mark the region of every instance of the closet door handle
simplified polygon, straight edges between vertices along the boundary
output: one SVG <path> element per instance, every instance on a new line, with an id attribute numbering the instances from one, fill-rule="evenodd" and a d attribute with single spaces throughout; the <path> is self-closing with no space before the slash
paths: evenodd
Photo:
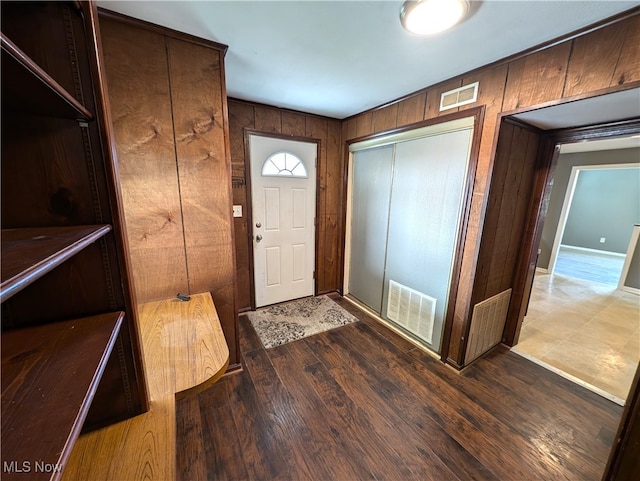
<path id="1" fill-rule="evenodd" d="M 262 235 L 260 235 L 260 234 L 256 236 L 256 242 L 258 242 L 259 243 L 262 239 L 263 238 Z"/>

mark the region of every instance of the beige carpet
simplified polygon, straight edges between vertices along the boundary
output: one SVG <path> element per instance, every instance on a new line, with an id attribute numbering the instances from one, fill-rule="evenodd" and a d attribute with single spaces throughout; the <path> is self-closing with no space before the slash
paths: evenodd
<path id="1" fill-rule="evenodd" d="M 357 321 L 358 320 L 329 298 L 325 296 L 320 296 L 301 299 L 264 308 L 247 314 L 247 315 L 264 347 L 268 349 Z"/>

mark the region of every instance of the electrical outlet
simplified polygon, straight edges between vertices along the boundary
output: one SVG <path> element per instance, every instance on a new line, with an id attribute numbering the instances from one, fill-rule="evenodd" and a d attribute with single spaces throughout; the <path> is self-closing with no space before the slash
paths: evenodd
<path id="1" fill-rule="evenodd" d="M 234 218 L 238 218 L 242 217 L 242 205 L 233 205 L 233 216 Z"/>
<path id="2" fill-rule="evenodd" d="M 605 237 L 601 237 L 599 242 L 604 244 L 606 240 L 606 239 Z"/>

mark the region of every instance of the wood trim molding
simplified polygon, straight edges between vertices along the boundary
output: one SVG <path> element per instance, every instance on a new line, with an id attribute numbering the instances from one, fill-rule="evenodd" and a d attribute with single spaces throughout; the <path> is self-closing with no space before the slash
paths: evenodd
<path id="1" fill-rule="evenodd" d="M 239 373 L 243 371 L 243 367 L 241 363 L 239 362 L 237 363 L 229 364 L 226 371 L 223 375 L 222 377 L 224 377 L 231 374 Z"/>
<path id="2" fill-rule="evenodd" d="M 342 120 L 331 117 L 315 114 L 310 113 L 293 109 L 285 108 L 263 103 L 254 101 L 241 99 L 232 97 L 228 97 L 228 101 L 231 102 L 242 103 L 254 107 L 270 109 L 276 109 L 282 113 L 290 113 L 312 117 L 325 120 L 338 121 L 342 122 Z"/>
<path id="3" fill-rule="evenodd" d="M 456 244 L 455 254 L 446 316 L 443 328 L 443 336 L 441 346 L 441 360 L 449 363 L 458 369 L 464 365 L 463 358 L 467 343 L 470 326 L 469 313 L 471 306 L 466 307 L 464 316 L 467 326 L 463 329 L 464 338 L 461 342 L 460 355 L 458 359 L 450 359 L 449 353 L 455 308 L 460 280 L 464 250 L 466 242 L 468 223 L 471 211 L 476 173 L 480 152 L 480 147 L 484 123 L 485 105 L 455 113 L 458 118 L 474 115 L 474 129 L 468 169 L 467 184 L 465 188 L 462 221 Z M 438 119 L 443 119 L 449 116 L 443 116 Z"/>
<path id="4" fill-rule="evenodd" d="M 544 130 L 527 123 L 516 118 L 509 116 L 505 114 L 500 114 L 496 125 L 500 126 L 504 123 L 512 124 L 513 125 L 526 130 L 540 134 L 544 134 Z M 492 154 L 492 157 L 495 156 L 495 150 Z M 500 131 L 496 128 L 496 132 Z"/>
<path id="5" fill-rule="evenodd" d="M 268 131 L 263 131 L 255 129 L 249 128 L 244 128 L 245 135 L 245 139 L 248 139 L 247 135 L 254 135 L 284 140 L 321 144 L 321 139 L 317 138 L 310 137 L 297 135 L 291 135 L 283 133 Z"/>
<path id="6" fill-rule="evenodd" d="M 640 81 L 635 81 L 619 86 L 609 87 L 595 91 L 588 92 L 570 97 L 566 97 L 534 105 L 508 111 L 501 112 L 500 116 L 505 117 L 531 112 L 542 109 L 570 103 L 582 100 L 590 99 L 601 96 L 633 89 L 640 87 Z M 530 129 L 537 128 L 523 122 L 520 125 Z M 518 120 L 512 118 L 509 120 L 515 122 Z"/>
<path id="7" fill-rule="evenodd" d="M 542 135 L 540 141 L 536 163 L 536 174 L 529 204 L 527 219 L 524 232 L 521 239 L 521 246 L 512 281 L 512 296 L 503 333 L 503 342 L 509 346 L 513 346 L 519 335 L 527 305 L 535 273 L 538 247 L 541 239 L 545 216 L 553 184 L 553 179 L 559 155 L 559 150 L 554 142 L 547 136 Z"/>
<path id="8" fill-rule="evenodd" d="M 350 157 L 349 147 L 349 143 L 346 139 L 342 138 L 341 143 L 343 153 L 342 155 L 343 173 L 341 181 L 341 194 L 340 217 L 341 231 L 339 235 L 339 244 L 338 248 L 340 253 L 340 264 L 338 268 L 338 286 L 340 294 L 344 296 L 346 291 L 345 286 L 346 241 L 347 221 L 348 191 Z"/>
<path id="9" fill-rule="evenodd" d="M 549 138 L 558 144 L 569 143 L 591 140 L 606 138 L 612 138 L 633 135 L 640 133 L 640 116 L 636 118 L 602 124 L 595 126 L 590 126 L 567 129 L 562 129 L 547 131 Z"/>
<path id="10" fill-rule="evenodd" d="M 527 299 L 523 296 L 527 292 L 535 271 L 535 261 L 545 215 L 551 191 L 553 178 L 557 162 L 558 152 L 557 146 L 560 144 L 633 135 L 640 133 L 640 118 L 608 123 L 595 126 L 582 127 L 544 132 L 541 140 L 540 157 L 538 161 L 539 177 L 536 181 L 529 210 L 527 229 L 523 236 L 522 243 L 522 249 L 514 278 L 514 295 L 507 320 L 503 342 L 508 346 L 512 346 L 517 342 L 522 321 L 526 309 Z M 522 292 L 516 296 L 517 289 Z"/>
<path id="11" fill-rule="evenodd" d="M 417 129 L 469 117 L 476 117 L 480 115 L 484 116 L 485 105 L 481 105 L 476 107 L 471 108 L 428 119 L 375 133 L 346 140 L 345 143 L 348 146 L 354 143 L 376 139 Z"/>
<path id="12" fill-rule="evenodd" d="M 223 130 L 224 134 L 225 154 L 225 161 L 227 168 L 227 178 L 228 206 L 229 212 L 233 212 L 234 199 L 233 198 L 233 167 L 231 153 L 230 126 L 226 84 L 226 68 L 224 57 L 226 50 L 226 46 L 224 51 L 221 52 L 220 67 L 220 87 L 222 95 Z M 239 297 L 237 263 L 236 236 L 235 219 L 231 216 L 230 224 L 231 234 L 233 277 L 233 297 L 234 329 L 234 361 L 240 362 L 241 351 L 240 345 L 238 301 Z"/>
<path id="13" fill-rule="evenodd" d="M 310 143 L 316 143 L 316 154 L 318 157 L 321 150 L 322 140 L 317 138 L 308 137 L 296 135 L 291 135 L 274 132 L 262 131 L 251 128 L 244 128 L 243 133 L 246 200 L 247 232 L 247 241 L 249 246 L 248 253 L 248 262 L 250 277 L 250 309 L 243 309 L 243 313 L 256 309 L 255 290 L 255 278 L 254 274 L 255 268 L 253 249 L 253 240 L 252 229 L 253 223 L 252 200 L 251 165 L 250 150 L 250 144 L 249 137 L 253 135 L 277 139 Z M 314 253 L 314 294 L 318 296 L 318 283 L 317 274 L 319 255 L 318 249 L 320 232 L 319 233 L 318 223 L 320 216 L 320 174 L 317 169 L 318 159 L 316 159 L 316 182 L 314 240 L 315 244 Z"/>
<path id="14" fill-rule="evenodd" d="M 462 367 L 458 359 L 449 359 L 448 355 L 454 316 L 454 308 L 456 300 L 462 265 L 462 260 L 473 195 L 473 190 L 477 165 L 480 151 L 480 145 L 484 123 L 485 105 L 468 109 L 425 120 L 404 126 L 344 141 L 346 159 L 349 154 L 348 146 L 354 143 L 383 137 L 416 129 L 464 118 L 474 117 L 474 132 L 469 162 L 467 183 L 465 187 L 462 217 L 462 222 L 456 246 L 449 298 L 447 308 L 447 313 L 443 327 L 443 337 L 441 345 L 441 360 L 450 364 L 458 369 Z M 345 227 L 345 232 L 342 233 L 341 241 L 344 249 L 346 240 L 346 207 L 348 200 L 348 162 L 344 171 L 343 185 L 343 202 L 342 223 Z M 340 283 L 344 292 L 344 264 L 346 260 L 342 259 Z M 465 333 L 465 347 L 467 333 Z M 469 330 L 467 325 L 465 332 Z"/>
<path id="15" fill-rule="evenodd" d="M 228 46 L 220 43 L 175 30 L 146 21 L 129 16 L 100 7 L 98 9 L 98 15 L 100 19 L 107 19 L 123 23 L 134 27 L 143 29 L 176 39 L 221 51 L 225 55 L 228 49 Z"/>
<path id="16" fill-rule="evenodd" d="M 637 470 L 640 463 L 638 454 L 640 442 L 640 367 L 636 371 L 621 420 L 602 480 L 605 481 L 624 481 L 634 479 L 638 472 Z"/>
<path id="17" fill-rule="evenodd" d="M 246 241 L 248 245 L 248 262 L 249 278 L 250 306 L 249 310 L 256 310 L 255 291 L 255 272 L 253 248 L 253 239 L 252 228 L 253 224 L 252 201 L 252 185 L 251 178 L 250 145 L 249 138 L 251 134 L 255 132 L 253 129 L 243 128 L 244 167 L 246 204 L 246 214 L 247 224 Z"/>

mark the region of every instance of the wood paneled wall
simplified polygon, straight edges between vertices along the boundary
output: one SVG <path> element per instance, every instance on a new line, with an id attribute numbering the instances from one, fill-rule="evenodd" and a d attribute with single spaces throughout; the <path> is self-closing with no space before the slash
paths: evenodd
<path id="1" fill-rule="evenodd" d="M 235 219 L 236 247 L 236 266 L 238 285 L 238 306 L 242 311 L 251 308 L 251 289 L 253 273 L 250 266 L 250 251 L 252 247 L 251 232 L 248 228 L 247 212 L 250 201 L 246 166 L 249 160 L 246 156 L 245 139 L 245 129 L 257 132 L 274 133 L 286 136 L 303 137 L 320 140 L 317 165 L 318 185 L 317 197 L 319 217 L 317 221 L 318 236 L 316 275 L 316 282 L 318 294 L 337 290 L 341 281 L 339 277 L 342 261 L 340 256 L 342 204 L 342 189 L 344 172 L 342 164 L 341 137 L 341 124 L 339 120 L 301 113 L 234 99 L 228 99 L 233 189 L 233 203 L 243 207 L 243 217 Z"/>
<path id="2" fill-rule="evenodd" d="M 632 15 L 543 49 L 488 66 L 424 89 L 407 97 L 376 109 L 370 110 L 344 120 L 342 126 L 343 142 L 367 136 L 439 116 L 438 107 L 441 93 L 479 80 L 478 102 L 458 109 L 462 110 L 484 104 L 486 108 L 469 222 L 463 252 L 461 273 L 455 305 L 450 341 L 443 349 L 452 363 L 462 365 L 464 352 L 464 339 L 474 301 L 479 301 L 482 295 L 490 296 L 498 285 L 505 284 L 508 276 L 498 273 L 494 267 L 502 254 L 501 248 L 491 249 L 493 253 L 483 260 L 482 276 L 492 276 L 486 280 L 495 284 L 474 288 L 482 232 L 487 208 L 502 210 L 503 202 L 487 206 L 489 181 L 497 192 L 510 183 L 509 172 L 498 172 L 492 181 L 493 154 L 497 140 L 497 121 L 504 113 L 542 105 L 549 105 L 564 99 L 580 99 L 640 85 L 640 16 L 636 8 Z M 511 233 L 500 223 L 486 226 L 494 230 L 496 246 L 509 246 Z M 520 179 L 524 181 L 528 174 L 523 171 Z"/>
<path id="3" fill-rule="evenodd" d="M 228 133 L 223 62 L 225 47 L 204 41 L 193 41 L 184 35 L 102 11 L 100 19 L 107 77 L 126 222 L 132 261 L 135 288 L 139 303 L 145 303 L 175 297 L 177 293 L 193 294 L 211 292 L 230 351 L 230 365 L 238 365 L 233 226 L 231 214 L 231 171 L 228 147 Z"/>
<path id="4" fill-rule="evenodd" d="M 475 275 L 474 289 L 471 301 L 472 306 L 512 287 L 513 276 L 517 265 L 521 238 L 526 224 L 532 193 L 536 163 L 540 141 L 540 132 L 504 120 L 498 138 L 491 181 L 488 192 L 487 205 Z"/>

